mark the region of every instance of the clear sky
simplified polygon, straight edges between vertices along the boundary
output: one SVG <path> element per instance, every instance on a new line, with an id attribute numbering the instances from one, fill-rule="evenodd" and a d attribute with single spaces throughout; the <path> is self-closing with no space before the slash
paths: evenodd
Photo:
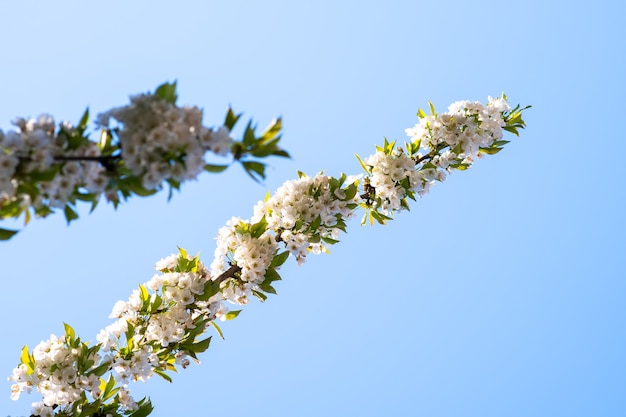
<path id="1" fill-rule="evenodd" d="M 129 94 L 148 91 L 165 81 L 179 80 L 179 103 L 204 107 L 206 125 L 221 123 L 228 104 L 264 125 L 277 115 L 284 117 L 284 146 L 294 158 L 272 160 L 265 184 L 255 184 L 236 165 L 222 175 L 205 174 L 167 202 L 167 192 L 145 199 L 133 198 L 116 211 L 103 203 L 90 216 L 83 206 L 80 220 L 67 227 L 61 213 L 34 222 L 0 249 L 1 377 L 9 376 L 24 343 L 32 347 L 70 323 L 88 341 L 110 322 L 111 306 L 153 275 L 153 263 L 182 246 L 211 263 L 217 229 L 232 216 L 250 217 L 254 203 L 300 170 L 309 173 L 360 173 L 354 154 L 369 155 L 384 138 L 404 140 L 404 129 L 416 124 L 415 112 L 431 100 L 440 111 L 459 99 L 482 100 L 505 91 L 511 102 L 534 105 L 526 114 L 528 129 L 497 155 L 480 160 L 468 172 L 456 172 L 387 226 L 360 227 L 357 219 L 330 255 L 313 257 L 301 268 L 291 261 L 283 268 L 277 296 L 250 304 L 237 319 L 222 326 L 227 340 L 214 339 L 201 364 L 174 376 L 173 385 L 157 379 L 132 386 L 136 396 L 151 395 L 157 416 L 452 416 L 625 416 L 626 408 L 626 291 L 623 145 L 626 39 L 622 1 L 346 1 L 94 1 L 4 1 L 0 7 L 0 42 L 3 59 L 0 86 L 0 126 L 7 130 L 13 117 L 50 113 L 58 120 L 77 121 L 87 105 L 93 114 L 127 103 Z M 38 394 L 25 395 L 17 402 L 10 401 L 10 382 L 5 382 L 0 401 L 0 416 L 27 416 Z"/>

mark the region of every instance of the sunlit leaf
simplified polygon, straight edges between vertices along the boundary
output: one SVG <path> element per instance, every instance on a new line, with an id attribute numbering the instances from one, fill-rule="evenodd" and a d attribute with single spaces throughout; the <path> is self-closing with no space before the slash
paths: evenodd
<path id="1" fill-rule="evenodd" d="M 231 320 L 235 318 L 240 314 L 241 310 L 232 310 L 234 311 L 230 311 L 224 316 L 225 320 Z"/>

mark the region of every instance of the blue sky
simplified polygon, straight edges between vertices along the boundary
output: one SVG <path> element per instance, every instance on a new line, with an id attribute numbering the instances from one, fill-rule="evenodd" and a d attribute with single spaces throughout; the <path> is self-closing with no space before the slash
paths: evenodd
<path id="1" fill-rule="evenodd" d="M 0 374 L 8 376 L 19 359 L 20 348 L 61 332 L 68 321 L 84 339 L 94 340 L 114 304 L 152 276 L 154 262 L 183 247 L 211 262 L 216 231 L 230 216 L 250 217 L 254 203 L 300 170 L 309 173 L 359 173 L 355 153 L 367 157 L 384 138 L 404 140 L 404 129 L 416 124 L 415 112 L 431 100 L 440 111 L 459 99 L 482 100 L 505 91 L 511 102 L 534 105 L 525 116 L 529 128 L 497 155 L 480 160 L 469 171 L 455 173 L 386 227 L 360 227 L 356 220 L 330 255 L 313 257 L 301 268 L 291 261 L 283 268 L 277 296 L 248 306 L 237 319 L 222 326 L 227 340 L 215 339 L 199 364 L 175 376 L 173 385 L 155 379 L 132 387 L 136 395 L 151 395 L 157 417 L 177 415 L 292 416 L 626 416 L 626 290 L 624 196 L 622 111 L 625 89 L 624 8 L 618 0 L 588 2 L 412 1 L 116 2 L 103 4 L 75 1 L 9 1 L 0 6 L 3 67 L 0 85 L 0 127 L 7 130 L 13 117 L 51 113 L 58 120 L 77 120 L 88 105 L 94 114 L 126 103 L 130 94 L 152 90 L 163 81 L 179 80 L 179 103 L 202 106 L 207 125 L 220 123 L 229 104 L 263 126 L 278 114 L 284 117 L 284 145 L 294 158 L 272 161 L 265 184 L 254 184 L 236 165 L 222 175 L 204 175 L 167 201 L 165 193 L 124 203 L 117 211 L 103 204 L 68 227 L 60 214 L 36 221 L 0 249 L 2 335 Z M 36 394 L 12 402 L 7 381 L 0 399 L 0 416 L 27 416 Z"/>

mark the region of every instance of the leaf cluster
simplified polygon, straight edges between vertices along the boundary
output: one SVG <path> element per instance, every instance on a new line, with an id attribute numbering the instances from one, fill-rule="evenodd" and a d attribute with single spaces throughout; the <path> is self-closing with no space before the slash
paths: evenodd
<path id="1" fill-rule="evenodd" d="M 257 159 L 272 156 L 284 157 L 289 158 L 288 152 L 278 146 L 281 138 L 282 121 L 281 117 L 273 120 L 263 132 L 257 136 L 257 126 L 250 119 L 245 127 L 241 139 L 234 142 L 231 149 L 234 160 L 239 162 L 242 166 L 247 174 L 256 181 L 265 180 L 265 171 L 266 165 Z M 231 132 L 243 114 L 235 114 L 231 108 L 228 109 L 224 124 Z M 205 168 L 212 172 L 218 172 L 227 168 L 227 166 L 221 165 L 209 165 Z"/>

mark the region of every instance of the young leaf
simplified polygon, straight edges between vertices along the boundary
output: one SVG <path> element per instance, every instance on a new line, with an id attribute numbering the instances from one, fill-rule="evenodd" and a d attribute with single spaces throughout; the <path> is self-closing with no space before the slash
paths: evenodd
<path id="1" fill-rule="evenodd" d="M 86 109 L 79 122 L 77 126 L 77 127 L 81 133 L 87 128 L 89 119 L 89 108 L 86 108 Z"/>
<path id="2" fill-rule="evenodd" d="M 66 335 L 69 339 L 69 343 L 71 344 L 75 339 L 75 332 L 73 328 L 68 324 L 66 323 L 64 323 L 64 327 Z"/>
<path id="3" fill-rule="evenodd" d="M 480 147 L 479 149 L 481 153 L 487 154 L 489 155 L 493 155 L 497 153 L 503 149 L 503 148 L 496 147 L 492 147 L 488 148 Z"/>
<path id="4" fill-rule="evenodd" d="M 219 165 L 209 164 L 205 164 L 204 169 L 204 170 L 208 172 L 217 173 L 225 171 L 229 166 L 230 165 Z"/>
<path id="5" fill-rule="evenodd" d="M 225 318 L 225 320 L 231 320 L 235 318 L 240 314 L 241 310 L 234 310 L 229 312 L 224 316 Z"/>
<path id="6" fill-rule="evenodd" d="M 276 138 L 282 127 L 282 120 L 279 116 L 279 118 L 273 120 L 270 124 L 266 129 L 260 138 L 264 141 L 269 141 L 275 138 Z"/>
<path id="7" fill-rule="evenodd" d="M 25 364 L 28 368 L 29 370 L 28 374 L 32 373 L 34 369 L 34 361 L 32 356 L 31 356 L 27 345 L 25 345 L 22 349 L 20 359 L 21 359 L 21 363 Z"/>
<path id="8" fill-rule="evenodd" d="M 436 115 L 435 109 L 433 103 L 430 101 L 428 101 L 431 113 L 431 115 Z"/>
<path id="9" fill-rule="evenodd" d="M 250 234 L 252 238 L 259 238 L 267 229 L 268 224 L 265 218 L 265 216 L 263 216 L 259 221 L 250 227 Z"/>
<path id="10" fill-rule="evenodd" d="M 370 173 L 370 168 L 368 168 L 358 154 L 355 154 L 355 155 L 364 171 L 367 173 Z"/>
<path id="11" fill-rule="evenodd" d="M 242 115 L 241 113 L 236 115 L 233 111 L 232 108 L 229 107 L 228 111 L 225 118 L 224 125 L 226 127 L 231 131 L 232 131 L 235 125 L 241 116 Z"/>
<path id="12" fill-rule="evenodd" d="M 157 88 L 155 92 L 155 96 L 156 96 L 171 104 L 175 104 L 177 100 L 176 87 L 177 82 L 175 81 L 172 83 L 166 83 L 168 82 L 162 84 Z"/>
<path id="13" fill-rule="evenodd" d="M 211 319 L 210 323 L 216 330 L 221 339 L 225 339 L 224 338 L 221 328 L 212 320 Z"/>

